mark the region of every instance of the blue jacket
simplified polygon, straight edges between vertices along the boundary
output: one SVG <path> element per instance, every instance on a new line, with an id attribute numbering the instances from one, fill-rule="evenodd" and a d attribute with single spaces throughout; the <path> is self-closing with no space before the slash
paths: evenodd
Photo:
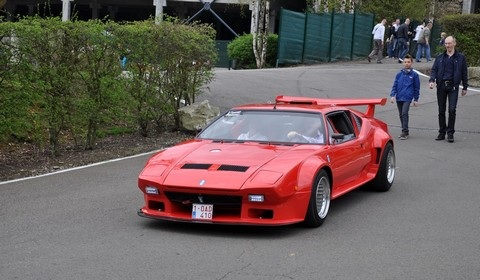
<path id="1" fill-rule="evenodd" d="M 396 76 L 390 95 L 391 97 L 395 97 L 397 101 L 403 101 L 410 102 L 413 100 L 418 101 L 420 93 L 420 81 L 418 73 L 412 69 L 408 72 L 406 69 L 402 69 Z"/>
<path id="2" fill-rule="evenodd" d="M 453 79 L 453 84 L 455 88 L 459 87 L 460 83 L 462 83 L 463 89 L 468 89 L 468 69 L 465 57 L 462 53 L 456 51 L 453 55 L 454 60 Z M 444 71 L 443 62 L 448 56 L 445 51 L 442 55 L 437 56 L 432 67 L 429 82 L 433 82 L 440 83 L 442 79 Z"/>

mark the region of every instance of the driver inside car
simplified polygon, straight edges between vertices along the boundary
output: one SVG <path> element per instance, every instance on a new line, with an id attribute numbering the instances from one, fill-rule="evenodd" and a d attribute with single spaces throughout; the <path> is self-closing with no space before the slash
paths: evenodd
<path id="1" fill-rule="evenodd" d="M 313 122 L 306 122 L 303 126 L 303 128 L 302 132 L 295 131 L 295 130 L 288 132 L 287 136 L 290 141 L 294 142 L 313 143 L 320 144 L 324 144 L 324 136 L 322 132 L 322 125 L 320 121 L 321 120 L 316 120 L 312 123 Z"/>
<path id="2" fill-rule="evenodd" d="M 240 140 L 249 140 L 266 141 L 268 140 L 266 136 L 262 133 L 263 127 L 262 122 L 253 120 L 254 119 L 249 119 L 248 122 L 248 131 L 243 133 L 239 135 L 237 139 Z"/>

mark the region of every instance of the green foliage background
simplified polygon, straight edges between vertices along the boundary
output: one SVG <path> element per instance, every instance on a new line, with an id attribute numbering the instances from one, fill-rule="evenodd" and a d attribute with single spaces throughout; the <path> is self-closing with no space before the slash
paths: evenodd
<path id="1" fill-rule="evenodd" d="M 403 20 L 408 17 L 413 20 L 417 20 L 419 21 L 425 18 L 428 18 L 428 14 L 431 0 L 418 0 L 414 1 L 408 0 L 397 0 L 393 1 L 377 0 L 360 1 L 357 7 L 361 12 L 372 13 L 376 15 L 376 20 L 379 21 L 385 17 L 390 24 L 393 20 L 398 18 Z"/>
<path id="2" fill-rule="evenodd" d="M 253 34 L 243 34 L 232 41 L 228 44 L 227 49 L 228 55 L 231 59 L 236 60 L 236 68 L 255 69 L 257 68 L 255 57 L 253 50 Z M 276 63 L 277 52 L 278 46 L 278 34 L 269 34 L 267 41 L 267 46 L 266 67 L 274 67 Z"/>
<path id="3" fill-rule="evenodd" d="M 43 148 L 48 148 L 54 156 L 62 144 L 74 145 L 93 150 L 97 139 L 111 133 L 138 132 L 146 136 L 155 130 L 178 129 L 178 109 L 183 105 L 193 103 L 202 86 L 211 81 L 217 56 L 215 45 L 215 31 L 209 26 L 196 24 L 186 25 L 173 19 L 157 24 L 151 20 L 122 25 L 114 22 L 94 20 L 88 21 L 62 21 L 58 18 L 25 17 L 17 22 L 3 22 L 0 27 L 0 145 L 12 142 L 32 142 Z M 128 62 L 125 69 L 121 68 L 120 59 L 126 55 Z"/>
<path id="4" fill-rule="evenodd" d="M 480 66 L 480 14 L 470 14 L 468 15 L 451 15 L 443 17 L 440 21 L 444 31 L 449 35 L 455 36 L 457 42 L 456 49 L 465 54 L 469 66 Z"/>

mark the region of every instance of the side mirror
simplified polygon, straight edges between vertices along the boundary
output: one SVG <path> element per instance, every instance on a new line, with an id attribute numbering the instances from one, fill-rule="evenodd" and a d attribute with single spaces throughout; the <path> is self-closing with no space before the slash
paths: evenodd
<path id="1" fill-rule="evenodd" d="M 330 142 L 331 144 L 335 144 L 343 142 L 344 138 L 345 135 L 341 133 L 332 133 L 330 136 Z"/>
<path id="2" fill-rule="evenodd" d="M 331 136 L 332 139 L 337 140 L 343 140 L 345 136 L 344 134 L 340 133 L 333 133 Z"/>

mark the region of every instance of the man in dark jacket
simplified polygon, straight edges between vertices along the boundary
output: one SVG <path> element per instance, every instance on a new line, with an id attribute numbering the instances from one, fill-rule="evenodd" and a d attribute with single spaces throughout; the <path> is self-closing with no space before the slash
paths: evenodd
<path id="1" fill-rule="evenodd" d="M 408 52 L 409 48 L 409 30 L 410 20 L 411 19 L 407 18 L 404 23 L 400 25 L 397 31 L 397 36 L 398 52 L 399 63 L 402 63 L 403 59 Z"/>
<path id="2" fill-rule="evenodd" d="M 462 89 L 461 94 L 462 96 L 466 95 L 468 86 L 468 70 L 465 57 L 463 54 L 455 50 L 456 42 L 455 38 L 450 36 L 445 39 L 445 45 L 446 51 L 435 59 L 431 72 L 429 83 L 430 89 L 433 89 L 435 82 L 437 87 L 437 93 L 439 128 L 439 134 L 435 140 L 444 140 L 447 133 L 447 141 L 453 144 L 454 140 L 456 109 L 460 83 L 462 83 Z M 447 125 L 445 111 L 448 98 L 448 125 Z"/>

